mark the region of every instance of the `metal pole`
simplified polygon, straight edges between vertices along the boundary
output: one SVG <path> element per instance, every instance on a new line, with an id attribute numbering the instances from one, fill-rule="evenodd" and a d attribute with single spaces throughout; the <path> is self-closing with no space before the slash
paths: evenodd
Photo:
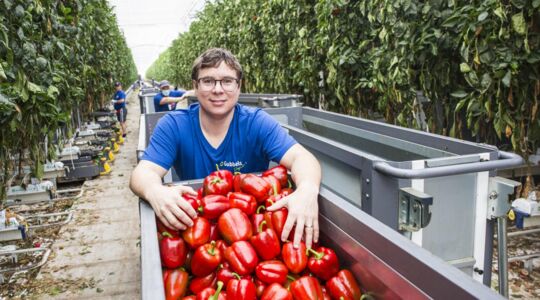
<path id="1" fill-rule="evenodd" d="M 507 245 L 507 225 L 506 216 L 502 217 L 497 218 L 498 235 L 497 233 L 498 243 L 498 265 L 499 287 L 499 293 L 506 298 L 508 298 L 508 268 Z"/>

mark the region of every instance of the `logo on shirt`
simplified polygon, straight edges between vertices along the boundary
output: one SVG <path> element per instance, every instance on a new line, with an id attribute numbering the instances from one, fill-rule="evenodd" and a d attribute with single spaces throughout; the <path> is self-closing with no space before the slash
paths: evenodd
<path id="1" fill-rule="evenodd" d="M 245 167 L 247 164 L 247 162 L 235 161 L 237 162 L 227 161 L 223 161 L 218 165 L 221 167 L 233 168 L 233 172 L 241 172 L 241 169 Z"/>

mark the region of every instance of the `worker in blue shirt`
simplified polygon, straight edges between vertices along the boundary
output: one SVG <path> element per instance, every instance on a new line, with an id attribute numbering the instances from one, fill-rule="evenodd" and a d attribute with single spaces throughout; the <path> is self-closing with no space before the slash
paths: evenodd
<path id="1" fill-rule="evenodd" d="M 126 95 L 124 91 L 122 90 L 122 86 L 120 82 L 115 82 L 114 86 L 115 86 L 116 91 L 113 98 L 112 102 L 114 106 L 114 109 L 116 112 L 117 119 L 120 123 L 122 131 L 122 137 L 126 137 L 127 130 L 126 123 L 127 112 L 126 103 Z"/>
<path id="2" fill-rule="evenodd" d="M 190 204 L 181 197 L 183 193 L 197 195 L 193 188 L 181 185 L 167 186 L 162 184 L 162 178 L 173 166 L 182 180 L 202 178 L 214 171 L 217 164 L 222 169 L 244 173 L 261 172 L 268 168 L 270 160 L 276 162 L 290 170 L 292 178 L 296 185 L 296 191 L 267 208 L 270 212 L 287 206 L 289 213 L 281 237 L 284 242 L 294 229 L 293 246 L 298 247 L 303 236 L 307 247 L 318 241 L 319 233 L 318 210 L 318 195 L 321 178 L 321 167 L 316 158 L 302 146 L 296 142 L 274 118 L 261 109 L 244 106 L 238 103 L 242 78 L 242 69 L 236 57 L 227 50 L 213 47 L 205 52 L 195 60 L 192 71 L 192 82 L 198 102 L 190 105 L 188 109 L 169 113 L 161 118 L 155 129 L 142 159 L 134 170 L 130 182 L 130 187 L 135 194 L 149 202 L 159 220 L 169 227 L 182 230 L 193 225 L 193 219 L 198 215 Z"/>
<path id="3" fill-rule="evenodd" d="M 171 111 L 175 109 L 176 103 L 183 100 L 184 91 L 176 90 L 170 90 L 170 83 L 166 80 L 162 80 L 159 85 L 161 91 L 154 96 L 154 104 L 155 112 Z"/>

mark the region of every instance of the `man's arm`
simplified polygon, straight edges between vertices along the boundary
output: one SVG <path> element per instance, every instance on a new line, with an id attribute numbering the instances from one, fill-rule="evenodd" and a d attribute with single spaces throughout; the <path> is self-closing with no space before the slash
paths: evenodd
<path id="1" fill-rule="evenodd" d="M 289 234 L 296 222 L 293 242 L 297 248 L 304 232 L 306 235 L 305 240 L 307 248 L 311 247 L 312 243 L 318 241 L 319 234 L 318 211 L 318 196 L 321 179 L 321 168 L 319 162 L 312 154 L 299 144 L 294 144 L 285 154 L 279 163 L 291 171 L 292 177 L 297 187 L 295 192 L 272 205 L 268 210 L 274 211 L 282 207 L 288 207 L 289 213 L 281 238 L 284 241 L 288 239 Z"/>
<path id="2" fill-rule="evenodd" d="M 167 170 L 152 162 L 142 159 L 132 173 L 130 184 L 131 190 L 138 196 L 148 201 L 152 207 L 156 215 L 165 226 L 179 230 L 183 230 L 193 225 L 192 219 L 198 215 L 188 202 L 180 196 L 184 193 L 198 195 L 191 187 L 181 186 L 163 186 L 161 178 L 166 174 Z"/>

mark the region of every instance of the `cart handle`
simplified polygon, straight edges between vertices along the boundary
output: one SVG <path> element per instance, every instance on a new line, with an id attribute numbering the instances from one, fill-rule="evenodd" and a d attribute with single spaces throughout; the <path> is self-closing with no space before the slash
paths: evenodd
<path id="1" fill-rule="evenodd" d="M 498 151 L 498 159 L 494 160 L 477 162 L 445 166 L 435 167 L 423 169 L 404 169 L 392 166 L 385 162 L 374 162 L 374 169 L 379 172 L 386 175 L 398 178 L 411 179 L 420 179 L 438 177 L 454 175 L 468 173 L 472 173 L 484 171 L 488 171 L 516 166 L 523 163 L 523 158 L 517 154 L 503 151 Z"/>

